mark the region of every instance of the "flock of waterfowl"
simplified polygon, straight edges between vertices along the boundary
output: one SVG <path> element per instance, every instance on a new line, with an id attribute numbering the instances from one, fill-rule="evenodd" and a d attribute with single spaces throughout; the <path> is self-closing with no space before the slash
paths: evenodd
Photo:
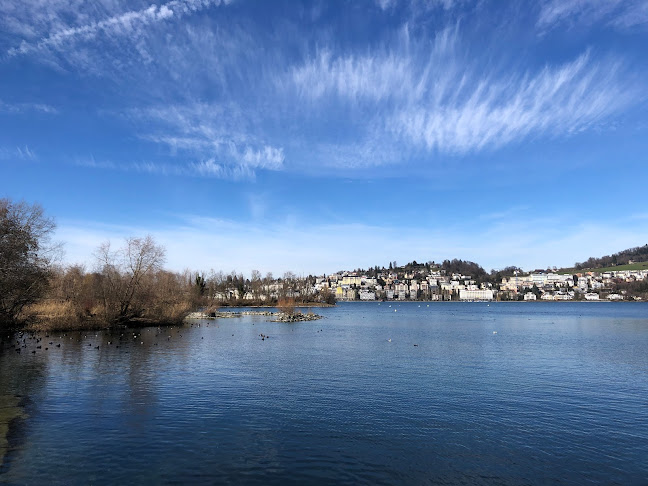
<path id="1" fill-rule="evenodd" d="M 124 328 L 119 330 L 107 330 L 99 332 L 53 332 L 31 331 L 17 331 L 0 337 L 0 349 L 12 349 L 17 353 L 28 353 L 35 354 L 48 351 L 52 348 L 60 348 L 68 341 L 80 343 L 94 337 L 101 341 L 100 345 L 89 341 L 86 346 L 99 350 L 102 346 L 109 346 L 117 349 L 127 344 L 134 344 L 145 345 L 143 329 L 136 329 Z M 173 327 L 155 327 L 155 332 L 151 337 L 155 340 L 150 344 L 157 346 L 160 339 L 170 341 L 174 338 L 183 338 L 182 327 L 171 326 Z M 187 324 L 188 329 L 192 327 L 201 328 L 201 322 L 191 322 Z M 258 335 L 263 341 L 270 339 L 269 335 L 262 333 Z M 210 323 L 206 323 L 206 327 L 210 327 Z M 219 328 L 218 324 L 213 326 L 215 328 Z"/>
<path id="2" fill-rule="evenodd" d="M 79 342 L 93 336 L 87 333 L 75 332 L 71 333 L 63 332 L 54 333 L 33 331 L 20 331 L 0 338 L 0 349 L 12 348 L 17 353 L 28 353 L 35 354 L 48 351 L 52 348 L 61 348 L 62 344 L 68 340 L 75 340 Z M 110 340 L 105 341 L 105 331 L 101 333 L 106 346 L 112 346 L 119 348 L 127 343 L 145 344 L 141 329 L 130 329 L 126 328 L 118 331 L 114 330 L 108 331 Z M 156 327 L 153 345 L 157 347 L 159 338 L 169 341 L 174 337 L 182 338 L 181 327 Z M 205 323 L 187 321 L 188 327 L 201 327 L 201 325 L 210 326 L 209 322 Z M 264 333 L 259 333 L 257 337 L 262 341 L 270 340 L 270 336 Z M 93 347 L 97 350 L 101 348 L 101 343 Z M 86 345 L 91 348 L 94 343 L 90 342 Z M 99 337 L 99 333 L 94 333 L 94 337 Z M 391 343 L 392 339 L 388 337 L 387 342 Z M 497 331 L 493 331 L 493 335 L 497 335 Z M 324 332 L 321 328 L 317 333 Z M 418 348 L 418 343 L 412 345 Z M 220 327 L 216 325 L 212 327 Z"/>
<path id="3" fill-rule="evenodd" d="M 16 353 L 20 353 L 29 351 L 33 354 L 36 354 L 38 350 L 48 351 L 50 346 L 60 348 L 62 343 L 53 341 L 43 342 L 44 337 L 46 340 L 51 337 L 48 333 L 42 336 L 38 333 L 33 333 L 20 331 L 16 335 L 8 334 L 5 339 L 0 339 L 0 345 L 3 349 L 5 346 L 12 347 Z"/>

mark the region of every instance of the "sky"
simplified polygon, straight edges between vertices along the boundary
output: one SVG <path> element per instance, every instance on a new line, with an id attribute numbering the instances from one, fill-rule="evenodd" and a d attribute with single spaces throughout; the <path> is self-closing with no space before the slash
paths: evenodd
<path id="1" fill-rule="evenodd" d="M 502 2 L 498 0 L 257 1 L 245 0 L 92 0 L 5 0 L 0 3 L 0 197 L 40 204 L 57 222 L 56 239 L 65 243 L 64 262 L 94 266 L 93 253 L 104 240 L 120 246 L 126 237 L 151 235 L 166 248 L 169 269 L 310 274 L 413 261 L 473 260 L 488 270 L 513 265 L 529 270 L 566 265 L 648 243 L 648 0 L 551 0 Z"/>

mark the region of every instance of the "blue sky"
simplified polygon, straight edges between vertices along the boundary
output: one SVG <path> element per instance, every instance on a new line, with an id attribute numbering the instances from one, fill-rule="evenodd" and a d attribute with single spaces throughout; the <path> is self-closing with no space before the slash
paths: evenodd
<path id="1" fill-rule="evenodd" d="M 476 261 L 488 269 L 514 265 L 529 269 L 562 265 L 648 243 L 648 12 L 646 0 L 552 0 L 508 2 L 482 0 L 274 1 L 173 0 L 159 3 L 115 0 L 5 0 L 0 5 L 0 196 L 40 203 L 58 223 L 57 238 L 66 243 L 66 261 L 92 263 L 92 252 L 103 241 L 151 233 L 166 249 L 170 269 L 318 273 L 399 262 L 461 258 Z"/>

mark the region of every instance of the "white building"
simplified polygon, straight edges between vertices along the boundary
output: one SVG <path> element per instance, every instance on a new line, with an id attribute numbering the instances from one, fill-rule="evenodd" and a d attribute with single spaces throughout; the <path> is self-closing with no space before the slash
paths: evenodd
<path id="1" fill-rule="evenodd" d="M 477 301 L 489 300 L 487 301 L 493 300 L 493 290 L 473 290 L 459 289 L 459 296 L 460 300 L 474 301 L 479 300 Z"/>
<path id="2" fill-rule="evenodd" d="M 548 279 L 548 275 L 543 273 L 534 273 L 530 275 L 531 279 L 532 285 L 534 284 L 538 287 L 542 287 L 543 286 L 547 283 Z"/>
<path id="3" fill-rule="evenodd" d="M 370 301 L 371 300 L 375 300 L 376 296 L 375 292 L 371 291 L 362 290 L 359 292 L 359 296 L 360 300 Z"/>
<path id="4" fill-rule="evenodd" d="M 408 286 L 406 283 L 402 282 L 395 285 L 395 292 L 398 293 L 399 297 L 401 300 L 405 298 L 407 293 L 409 290 Z"/>

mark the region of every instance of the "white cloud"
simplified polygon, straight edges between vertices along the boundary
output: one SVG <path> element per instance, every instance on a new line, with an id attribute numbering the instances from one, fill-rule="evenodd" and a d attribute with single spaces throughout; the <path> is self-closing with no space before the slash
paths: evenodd
<path id="1" fill-rule="evenodd" d="M 294 24 L 292 33 L 301 31 L 308 40 L 293 42 L 276 33 L 276 49 L 262 29 L 249 29 L 245 19 L 227 26 L 206 15 L 200 21 L 177 23 L 167 30 L 167 22 L 224 2 L 220 0 L 174 0 L 161 4 L 129 3 L 122 0 L 100 0 L 95 10 L 71 0 L 72 11 L 62 1 L 53 0 L 42 8 L 52 11 L 51 18 L 38 14 L 34 2 L 27 1 L 28 16 L 21 17 L 17 5 L 11 13 L 24 21 L 11 32 L 24 31 L 26 55 L 36 50 L 48 51 L 59 63 L 110 78 L 124 94 L 123 105 L 137 106 L 145 100 L 149 107 L 127 108 L 118 105 L 110 115 L 125 114 L 136 137 L 162 146 L 169 156 L 181 159 L 180 170 L 172 165 L 140 164 L 143 171 L 173 174 L 177 171 L 215 177 L 253 177 L 258 170 L 284 170 L 298 164 L 342 168 L 375 167 L 442 154 L 464 154 L 497 148 L 532 137 L 568 136 L 606 122 L 646 96 L 645 86 L 626 77 L 628 69 L 623 62 L 587 53 L 569 62 L 537 68 L 494 54 L 480 55 L 481 48 L 462 43 L 460 21 L 438 31 L 438 24 L 447 25 L 447 18 L 415 27 L 411 18 L 397 29 L 387 28 L 376 34 L 377 41 L 350 48 L 317 33 L 311 37 Z M 446 11 L 471 2 L 462 0 L 438 0 L 430 3 L 413 2 L 403 16 L 407 17 L 415 6 Z M 33 17 L 33 33 L 25 27 Z M 568 14 L 553 13 L 554 20 Z"/>
<path id="2" fill-rule="evenodd" d="M 222 179 L 231 179 L 235 180 L 252 179 L 255 177 L 255 173 L 253 169 L 247 166 L 232 166 L 216 162 L 216 160 L 212 158 L 200 162 L 192 163 L 189 167 L 192 172 L 200 176 L 217 178 Z"/>
<path id="3" fill-rule="evenodd" d="M 95 156 L 91 156 L 86 158 L 78 159 L 73 164 L 79 167 L 84 167 L 96 169 L 117 169 L 120 167 L 112 162 L 108 161 L 98 161 L 93 157 Z"/>
<path id="4" fill-rule="evenodd" d="M 412 87 L 407 76 L 411 71 L 412 67 L 407 59 L 394 54 L 386 54 L 379 56 L 347 56 L 334 58 L 330 51 L 324 49 L 314 59 L 295 69 L 292 74 L 294 82 L 302 96 L 317 99 L 331 94 L 335 94 L 352 99 L 365 98 L 379 100 L 394 96 L 403 96 Z"/>
<path id="5" fill-rule="evenodd" d="M 222 0 L 173 0 L 159 6 L 154 4 L 138 10 L 131 10 L 99 20 L 92 20 L 85 24 L 71 27 L 65 27 L 48 33 L 36 40 L 23 40 L 18 47 L 13 47 L 6 52 L 10 57 L 51 50 L 58 51 L 64 51 L 77 42 L 93 39 L 100 33 L 110 37 L 137 37 L 137 33 L 150 24 L 166 20 L 175 15 L 179 17 L 198 11 L 213 5 L 220 5 Z M 29 28 L 23 24 L 23 28 L 14 30 L 21 30 L 25 33 L 29 32 Z M 59 20 L 58 25 L 62 24 L 60 13 L 55 11 L 55 15 Z M 28 24 L 31 19 L 27 18 L 24 23 Z M 59 2 L 54 2 L 54 6 L 59 6 Z M 39 18 L 35 14 L 32 18 Z"/>
<path id="6" fill-rule="evenodd" d="M 375 0 L 376 4 L 383 10 L 390 10 L 400 3 L 404 3 L 409 6 L 413 6 L 417 8 L 423 8 L 427 10 L 439 7 L 443 8 L 445 10 L 449 10 L 469 1 L 470 0 L 401 0 L 403 1 L 395 0 Z"/>
<path id="7" fill-rule="evenodd" d="M 411 44 L 408 38 L 407 27 L 400 30 L 395 46 L 390 49 L 377 49 L 369 53 L 360 55 L 352 54 L 335 56 L 330 50 L 322 49 L 312 58 L 290 71 L 291 85 L 296 87 L 299 95 L 307 99 L 318 100 L 332 95 L 337 96 L 359 103 L 367 101 L 377 102 L 394 101 L 400 103 L 412 103 L 420 101 L 434 84 L 435 96 L 444 95 L 443 91 L 448 89 L 453 76 L 458 76 L 452 63 L 459 43 L 458 27 L 442 29 L 435 35 L 432 43 L 419 50 L 416 46 Z M 283 84 L 284 80 L 280 78 L 279 83 Z"/>
<path id="8" fill-rule="evenodd" d="M 6 147 L 0 147 L 0 160 L 20 160 L 33 161 L 37 159 L 37 157 L 33 150 L 28 146 L 26 145 L 21 147 L 17 146 L 12 148 Z"/>
<path id="9" fill-rule="evenodd" d="M 339 270 L 385 264 L 389 261 L 421 261 L 460 258 L 477 262 L 487 269 L 516 265 L 528 270 L 553 266 L 570 266 L 591 256 L 600 256 L 638 245 L 648 240 L 648 226 L 629 228 L 623 220 L 616 224 L 564 221 L 553 219 L 525 219 L 476 226 L 476 221 L 468 221 L 462 226 L 447 226 L 443 228 L 374 226 L 358 223 L 336 224 L 321 224 L 278 222 L 280 218 L 273 212 L 273 220 L 258 224 L 184 215 L 177 224 L 163 227 L 104 225 L 83 221 L 60 223 L 56 238 L 66 242 L 66 260 L 71 263 L 77 262 L 92 263 L 92 253 L 100 242 L 110 239 L 116 243 L 129 236 L 153 235 L 167 250 L 169 268 L 176 270 L 188 268 L 199 270 L 236 270 L 247 274 L 254 269 L 279 275 L 288 270 L 302 274 L 329 273 Z M 341 253 L 335 245 L 331 245 L 341 234 L 345 235 L 345 251 Z M 367 235 L 371 235 L 372 244 L 367 245 Z"/>
<path id="10" fill-rule="evenodd" d="M 235 166 L 229 162 L 221 163 L 214 158 L 204 159 L 196 162 L 179 160 L 174 163 L 166 163 L 146 161 L 124 162 L 119 163 L 107 160 L 97 161 L 93 156 L 75 160 L 74 165 L 92 169 L 161 175 L 166 176 L 197 177 L 204 177 L 233 180 L 253 180 L 256 176 L 256 169 L 263 168 L 262 164 L 276 164 L 275 161 L 264 161 L 262 155 L 260 162 L 254 161 L 250 164 L 244 163 Z M 4 152 L 0 149 L 0 158 L 7 158 L 11 155 L 17 156 L 15 151 L 6 151 L 7 157 Z"/>
<path id="11" fill-rule="evenodd" d="M 456 28 L 443 30 L 436 37 L 431 49 L 426 52 L 411 43 L 369 54 L 336 56 L 324 49 L 291 72 L 291 81 L 302 98 L 311 102 L 313 109 L 326 109 L 336 103 L 351 103 L 349 107 L 367 118 L 364 124 L 369 138 L 386 140 L 418 150 L 455 154 L 492 149 L 530 137 L 571 135 L 587 129 L 621 112 L 646 96 L 645 88 L 631 78 L 622 62 L 607 58 L 595 59 L 588 51 L 570 62 L 524 73 L 512 68 L 506 72 L 465 59 Z"/>
<path id="12" fill-rule="evenodd" d="M 156 132 L 142 135 L 143 139 L 168 146 L 174 154 L 183 152 L 203 160 L 190 166 L 199 174 L 219 177 L 236 178 L 244 178 L 253 177 L 256 170 L 283 170 L 285 158 L 284 149 L 265 143 L 264 137 L 256 134 L 262 131 L 243 112 L 237 105 L 230 103 L 226 105 L 197 103 L 182 105 L 162 106 L 145 109 L 130 110 L 129 115 L 138 124 L 146 125 L 147 130 Z"/>
<path id="13" fill-rule="evenodd" d="M 265 145 L 262 149 L 256 150 L 249 147 L 246 147 L 241 157 L 241 159 L 247 166 L 255 168 L 264 168 L 276 170 L 282 169 L 285 158 L 283 149 L 279 149 Z"/>
<path id="14" fill-rule="evenodd" d="M 396 2 L 396 0 L 376 0 L 377 5 L 383 10 L 386 10 L 392 7 Z"/>
<path id="15" fill-rule="evenodd" d="M 391 138 L 386 136 L 378 130 L 369 129 L 366 137 L 358 140 L 334 143 L 318 142 L 311 143 L 306 147 L 302 147 L 302 152 L 308 154 L 310 158 L 319 161 L 325 166 L 340 170 L 349 169 L 366 169 L 395 164 L 408 158 L 412 151 L 401 144 L 396 144 Z M 317 166 L 312 168 L 317 170 Z"/>
<path id="16" fill-rule="evenodd" d="M 498 147 L 528 137 L 544 135 L 560 136 L 569 135 L 585 130 L 604 119 L 621 112 L 643 96 L 632 87 L 626 85 L 621 75 L 622 66 L 616 62 L 593 61 L 587 53 L 571 62 L 557 67 L 547 67 L 535 74 L 500 78 L 479 79 L 459 91 L 460 97 L 449 102 L 433 100 L 397 111 L 387 124 L 393 133 L 429 150 L 438 150 L 442 152 L 461 153 Z"/>
<path id="17" fill-rule="evenodd" d="M 565 25 L 569 26 L 577 24 L 590 25 L 600 23 L 622 29 L 626 29 L 648 25 L 648 3 L 644 0 L 548 0 L 542 5 L 537 24 L 541 29 L 548 30 L 560 25 Z"/>
<path id="18" fill-rule="evenodd" d="M 58 110 L 51 105 L 39 103 L 7 103 L 0 99 L 0 113 L 20 114 L 38 112 L 36 113 L 53 114 L 57 114 Z"/>

